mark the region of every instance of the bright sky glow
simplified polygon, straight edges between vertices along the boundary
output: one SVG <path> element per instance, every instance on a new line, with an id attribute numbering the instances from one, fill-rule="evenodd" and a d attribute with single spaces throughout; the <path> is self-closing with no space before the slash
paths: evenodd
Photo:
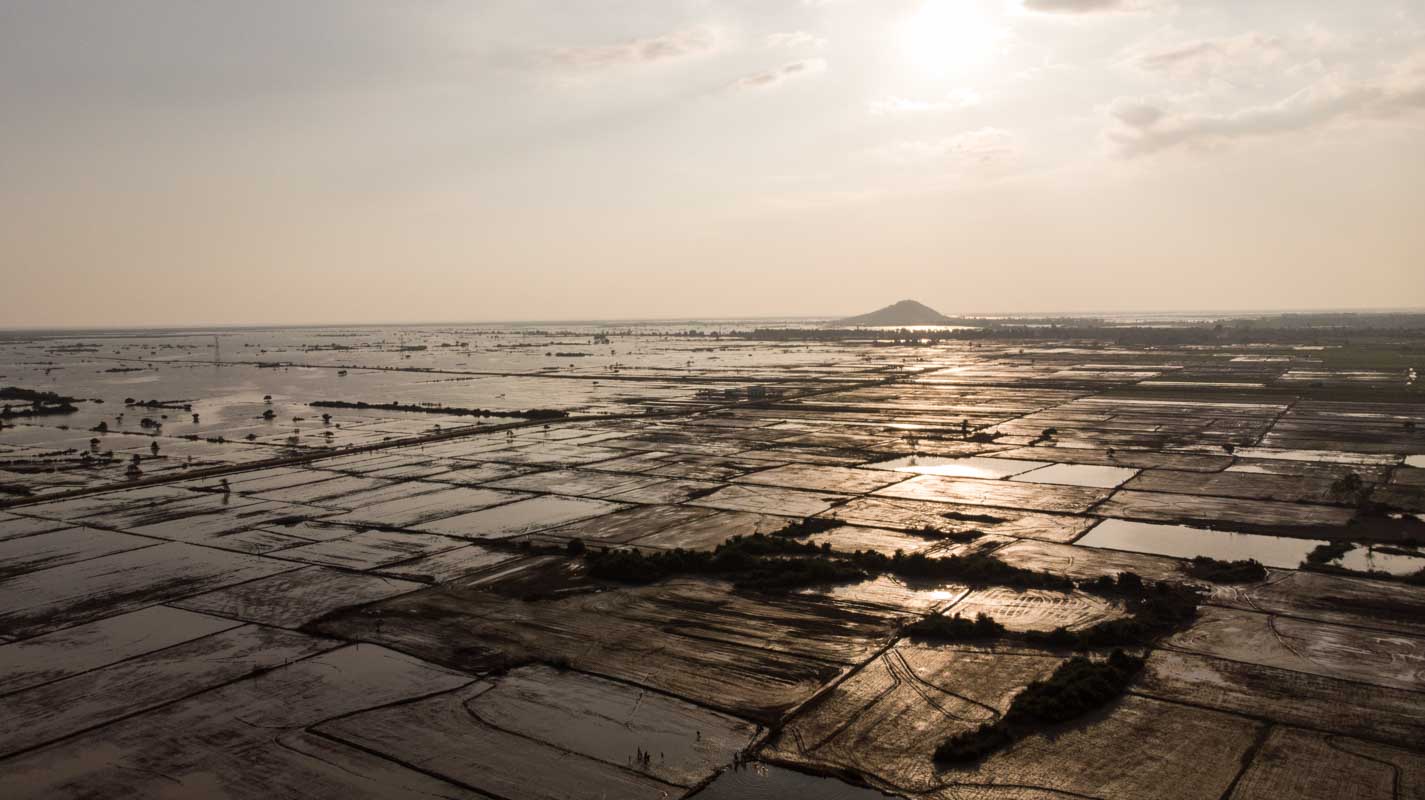
<path id="1" fill-rule="evenodd" d="M 0 2 L 0 326 L 847 315 L 911 296 L 948 313 L 1425 307 L 1425 8 L 1419 0 L 695 0 L 480 0 L 129 0 L 125 2 Z"/>

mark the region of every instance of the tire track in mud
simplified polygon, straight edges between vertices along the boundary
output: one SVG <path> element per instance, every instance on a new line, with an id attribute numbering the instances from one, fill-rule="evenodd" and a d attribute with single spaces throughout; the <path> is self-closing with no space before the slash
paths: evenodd
<path id="1" fill-rule="evenodd" d="M 1358 757 L 1367 761 L 1385 766 L 1391 770 L 1392 778 L 1392 800 L 1401 800 L 1402 794 L 1402 771 L 1398 765 L 1392 762 L 1353 751 L 1347 748 L 1340 739 L 1345 738 L 1339 735 L 1327 735 L 1324 739 L 1325 744 L 1332 749 L 1342 753 Z"/>
<path id="2" fill-rule="evenodd" d="M 1265 426 L 1261 433 L 1252 442 L 1252 447 L 1260 447 L 1263 441 L 1282 420 L 1285 416 L 1295 409 L 1302 399 L 1300 395 L 1295 395 L 1278 414 L 1275 415 Z M 1234 454 L 1234 464 L 1236 460 L 1236 456 Z"/>
<path id="3" fill-rule="evenodd" d="M 1153 649 L 1179 653 L 1191 656 L 1253 667 L 1280 671 L 1304 676 L 1311 679 L 1324 679 L 1357 685 L 1366 689 L 1375 689 L 1388 688 L 1395 691 L 1419 694 L 1425 694 L 1425 689 L 1410 689 L 1398 686 L 1384 687 L 1378 684 L 1358 679 L 1331 675 L 1327 676 L 1288 667 L 1258 663 L 1194 650 L 1181 646 L 1168 643 L 1159 643 Z M 1197 707 L 1194 703 L 1158 697 L 1152 695 L 1135 692 L 1144 696 L 1164 701 Z M 1223 712 L 1254 719 L 1259 719 L 1252 715 L 1234 711 Z M 1200 707 L 1218 710 L 1205 706 Z"/>
<path id="4" fill-rule="evenodd" d="M 893 694 L 898 687 L 899 682 L 895 675 L 891 675 L 891 684 L 857 707 L 854 714 L 848 714 L 842 722 L 834 727 L 811 747 L 807 747 L 799 729 L 793 728 L 791 732 L 792 737 L 797 744 L 798 752 L 808 754 L 815 752 L 838 737 L 855 723 L 856 718 L 867 712 L 887 697 Z"/>
<path id="5" fill-rule="evenodd" d="M 1277 727 L 1276 723 L 1269 721 L 1259 729 L 1251 745 L 1244 751 L 1240 759 L 1241 764 L 1237 773 L 1220 796 L 1218 800 L 1230 800 L 1241 780 L 1246 774 L 1260 751 L 1265 745 L 1272 731 Z"/>
<path id="6" fill-rule="evenodd" d="M 984 709 L 996 718 L 1002 715 L 997 708 L 957 693 L 938 687 L 919 677 L 912 666 L 906 661 L 903 653 L 897 648 L 886 654 L 894 659 L 894 663 L 888 663 L 887 668 L 899 685 L 902 680 L 929 705 L 948 717 L 963 721 L 971 721 L 951 712 L 931 696 L 931 691 L 954 697 L 964 702 Z"/>
<path id="7" fill-rule="evenodd" d="M 1267 625 L 1277 643 L 1285 650 L 1292 655 L 1301 660 L 1308 663 L 1315 664 L 1315 661 L 1302 653 L 1290 643 L 1288 639 L 1277 627 L 1277 615 L 1268 613 L 1267 616 Z"/>

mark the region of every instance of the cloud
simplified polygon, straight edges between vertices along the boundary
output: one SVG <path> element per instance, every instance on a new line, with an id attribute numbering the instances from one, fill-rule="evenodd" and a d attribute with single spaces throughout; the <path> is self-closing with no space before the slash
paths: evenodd
<path id="1" fill-rule="evenodd" d="M 752 74 L 743 77 L 734 82 L 734 88 L 743 89 L 757 89 L 770 87 L 796 77 L 814 74 L 824 71 L 827 65 L 825 59 L 815 58 L 793 62 L 776 69 Z"/>
<path id="2" fill-rule="evenodd" d="M 1143 10 L 1151 4 L 1146 0 L 1022 0 L 1022 8 L 1028 12 L 1058 14 L 1083 14 L 1129 12 Z"/>
<path id="3" fill-rule="evenodd" d="M 973 90 L 961 88 L 949 92 L 939 99 L 931 100 L 919 100 L 892 96 L 871 102 L 868 108 L 870 114 L 879 116 L 885 115 L 950 111 L 972 107 L 981 103 L 981 96 Z"/>
<path id="4" fill-rule="evenodd" d="M 980 166 L 1005 162 L 1017 156 L 1020 150 L 1017 137 L 1010 132 L 999 128 L 987 127 L 933 140 L 912 140 L 896 142 L 874 149 L 871 153 L 880 160 L 899 165 L 911 165 L 931 162 L 950 161 L 969 166 Z"/>
<path id="5" fill-rule="evenodd" d="M 1177 75 L 1212 74 L 1231 67 L 1247 65 L 1269 65 L 1279 60 L 1285 53 L 1282 39 L 1253 32 L 1227 38 L 1193 40 L 1137 54 L 1132 60 L 1143 71 Z"/>
<path id="6" fill-rule="evenodd" d="M 765 39 L 766 46 L 770 48 L 785 48 L 789 49 L 803 47 L 822 48 L 826 43 L 825 39 L 803 31 L 771 33 Z"/>
<path id="7" fill-rule="evenodd" d="M 550 56 L 554 62 L 563 66 L 578 69 L 597 69 L 625 65 L 650 63 L 671 60 L 710 52 L 717 48 L 718 40 L 714 32 L 707 28 L 694 28 L 653 37 L 633 40 L 611 45 L 559 48 L 551 51 Z"/>
<path id="8" fill-rule="evenodd" d="M 1425 53 L 1404 62 L 1385 77 L 1369 80 L 1349 80 L 1338 77 L 1326 78 L 1279 101 L 1223 113 L 1174 113 L 1162 106 L 1140 100 L 1121 98 L 1109 105 L 1110 126 L 1104 136 L 1122 156 L 1139 156 L 1175 149 L 1207 149 L 1228 145 L 1237 141 L 1281 135 L 1339 123 L 1392 120 L 1425 111 Z"/>

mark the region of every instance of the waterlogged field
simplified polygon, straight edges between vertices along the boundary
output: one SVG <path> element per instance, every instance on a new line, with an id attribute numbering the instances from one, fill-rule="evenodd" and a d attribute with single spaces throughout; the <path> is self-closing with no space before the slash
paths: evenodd
<path id="1" fill-rule="evenodd" d="M 1423 797 L 1425 786 L 1425 401 L 1405 387 L 1409 366 L 1314 348 L 1065 341 L 942 341 L 870 331 L 863 340 L 737 335 L 744 324 L 447 327 L 21 334 L 0 341 L 0 387 L 13 387 L 0 436 L 0 691 L 1 796 L 620 798 L 1138 798 Z M 1054 692 L 1078 673 L 1113 689 L 1082 709 Z"/>

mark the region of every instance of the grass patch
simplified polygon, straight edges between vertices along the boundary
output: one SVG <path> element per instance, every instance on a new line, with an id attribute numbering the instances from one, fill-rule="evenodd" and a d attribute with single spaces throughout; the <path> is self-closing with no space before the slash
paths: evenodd
<path id="1" fill-rule="evenodd" d="M 1425 353 L 1418 345 L 1404 344 L 1399 346 L 1381 345 L 1370 346 L 1348 345 L 1337 347 L 1329 347 L 1317 353 L 1325 365 L 1333 369 L 1358 369 L 1391 371 L 1396 370 L 1404 371 L 1413 368 L 1419 369 L 1425 362 Z"/>

